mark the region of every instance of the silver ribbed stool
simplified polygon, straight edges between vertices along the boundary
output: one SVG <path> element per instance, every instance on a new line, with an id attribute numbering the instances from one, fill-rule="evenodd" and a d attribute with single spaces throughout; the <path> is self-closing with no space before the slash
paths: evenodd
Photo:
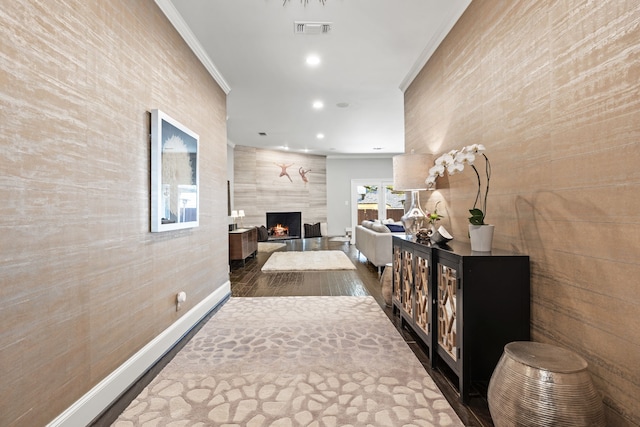
<path id="1" fill-rule="evenodd" d="M 513 342 L 506 345 L 503 353 L 492 375 L 488 389 L 488 400 L 489 408 L 495 427 L 528 426 L 532 427 L 547 426 L 559 427 L 564 426 L 606 426 L 601 396 L 595 388 L 587 369 L 587 362 L 575 353 L 568 350 L 548 344 L 532 342 Z"/>

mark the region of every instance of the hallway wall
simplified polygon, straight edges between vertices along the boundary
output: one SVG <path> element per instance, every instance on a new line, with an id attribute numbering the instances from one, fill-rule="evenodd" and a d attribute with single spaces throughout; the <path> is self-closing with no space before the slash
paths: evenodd
<path id="1" fill-rule="evenodd" d="M 0 425 L 42 426 L 48 423 L 194 306 L 228 281 L 226 186 L 226 96 L 152 0 L 120 0 L 89 2 L 68 0 L 26 1 L 4 2 L 0 15 L 0 79 L 2 83 L 0 136 L 2 165 L 0 192 L 3 207 L 0 219 L 0 315 L 3 324 L 0 333 Z M 150 233 L 150 110 L 157 107 L 200 135 L 200 228 L 163 233 Z M 188 298 L 181 311 L 176 312 L 175 298 L 178 291 L 186 291 Z"/>
<path id="2" fill-rule="evenodd" d="M 494 246 L 531 255 L 532 289 L 532 339 L 571 348 L 586 359 L 598 390 L 603 394 L 610 426 L 640 426 L 640 294 L 637 281 L 640 274 L 640 167 L 640 4 L 634 1 L 567 2 L 486 0 L 473 2 L 405 93 L 406 150 L 439 154 L 474 143 L 484 144 L 493 169 L 486 220 L 496 226 Z M 437 182 L 436 194 L 442 201 L 443 224 L 459 240 L 467 240 L 467 218 L 477 190 L 475 174 L 468 170 Z"/>

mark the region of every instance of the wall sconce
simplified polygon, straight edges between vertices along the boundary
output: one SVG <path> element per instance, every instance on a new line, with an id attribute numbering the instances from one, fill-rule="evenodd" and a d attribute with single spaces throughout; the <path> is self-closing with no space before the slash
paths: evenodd
<path id="1" fill-rule="evenodd" d="M 423 226 L 426 219 L 426 215 L 420 206 L 419 191 L 428 189 L 425 180 L 427 173 L 427 165 L 430 164 L 431 156 L 424 154 L 417 154 L 412 152 L 411 154 L 398 155 L 393 157 L 393 165 L 394 191 L 411 191 L 411 205 L 401 219 L 405 229 L 406 234 L 410 237 L 415 242 L 417 233 Z"/>

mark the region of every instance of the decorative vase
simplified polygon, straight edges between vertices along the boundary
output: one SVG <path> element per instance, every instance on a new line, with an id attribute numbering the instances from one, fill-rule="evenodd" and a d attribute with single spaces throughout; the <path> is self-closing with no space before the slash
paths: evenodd
<path id="1" fill-rule="evenodd" d="M 436 227 L 434 223 L 430 223 L 429 227 L 428 232 L 427 231 L 429 237 L 432 237 L 437 231 Z"/>
<path id="2" fill-rule="evenodd" d="M 412 196 L 411 201 L 411 205 L 401 219 L 406 233 L 410 240 L 415 242 L 418 231 L 422 228 L 423 224 L 426 219 L 426 215 L 420 206 L 419 191 L 417 190 L 411 190 Z"/>
<path id="3" fill-rule="evenodd" d="M 436 244 L 445 245 L 450 241 L 454 238 L 453 237 L 444 227 L 445 226 L 440 226 L 430 237 L 430 239 L 431 243 Z"/>
<path id="4" fill-rule="evenodd" d="M 490 252 L 492 247 L 492 243 L 494 231 L 494 225 L 484 224 L 486 225 L 475 225 L 469 224 L 469 232 L 471 247 L 471 251 L 484 252 Z"/>
<path id="5" fill-rule="evenodd" d="M 392 307 L 392 284 L 393 264 L 391 263 L 386 264 L 380 279 L 381 283 L 381 289 L 383 298 L 387 307 Z"/>

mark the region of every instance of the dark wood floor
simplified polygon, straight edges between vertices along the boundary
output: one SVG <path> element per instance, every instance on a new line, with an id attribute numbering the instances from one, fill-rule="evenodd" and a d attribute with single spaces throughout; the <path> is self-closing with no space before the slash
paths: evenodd
<path id="1" fill-rule="evenodd" d="M 239 262 L 232 262 L 230 276 L 232 297 L 298 296 L 337 296 L 370 295 L 374 297 L 439 387 L 466 426 L 484 427 L 493 426 L 486 401 L 486 390 L 473 392 L 469 405 L 463 405 L 459 400 L 457 390 L 454 386 L 455 377 L 451 373 L 431 369 L 427 355 L 410 331 L 402 327 L 399 317 L 384 303 L 377 268 L 368 262 L 364 256 L 358 256 L 357 250 L 346 242 L 334 242 L 327 238 L 287 240 L 286 247 L 278 251 L 337 250 L 343 250 L 358 268 L 350 271 L 262 273 L 261 269 L 271 253 L 259 253 L 253 258 L 248 258 L 245 263 Z"/>
<path id="2" fill-rule="evenodd" d="M 261 269 L 271 253 L 260 253 L 244 262 L 232 261 L 230 277 L 232 297 L 294 296 L 337 296 L 370 295 L 374 297 L 445 396 L 466 426 L 477 427 L 493 427 L 486 400 L 486 391 L 472 394 L 469 405 L 464 405 L 459 401 L 457 392 L 453 382 L 455 378 L 449 373 L 431 369 L 427 355 L 411 333 L 403 327 L 398 316 L 394 315 L 392 309 L 385 306 L 381 291 L 377 268 L 367 262 L 365 256 L 359 256 L 355 248 L 345 242 L 334 242 L 327 238 L 312 238 L 286 241 L 286 247 L 278 250 L 343 250 L 358 268 L 354 271 L 262 273 Z M 101 427 L 111 425 L 129 404 L 214 314 L 221 306 L 217 307 L 201 321 L 175 346 L 112 405 L 91 423 L 91 426 Z"/>

